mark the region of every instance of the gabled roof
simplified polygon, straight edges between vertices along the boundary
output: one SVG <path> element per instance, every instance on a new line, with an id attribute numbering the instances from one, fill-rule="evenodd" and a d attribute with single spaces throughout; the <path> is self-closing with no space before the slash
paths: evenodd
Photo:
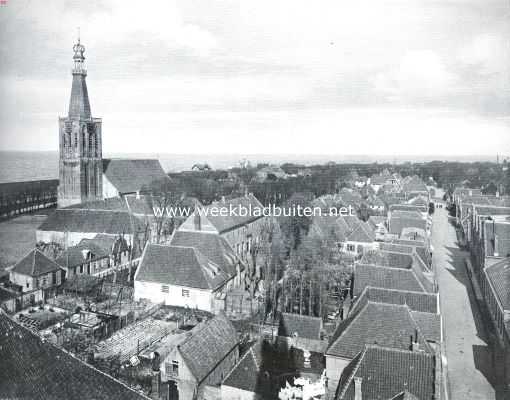
<path id="1" fill-rule="evenodd" d="M 391 399 L 405 391 L 422 400 L 433 400 L 435 393 L 435 357 L 425 352 L 401 350 L 371 345 L 364 348 L 356 358 L 346 368 L 342 374 L 335 398 L 335 400 L 355 400 L 355 378 L 361 378 L 361 389 L 364 399 Z"/>
<path id="2" fill-rule="evenodd" d="M 143 253 L 135 278 L 138 281 L 145 281 L 163 284 L 168 284 L 200 289 L 209 289 L 214 290 L 222 286 L 230 278 L 220 267 L 209 260 L 197 249 L 189 247 L 162 245 L 148 243 Z"/>
<path id="3" fill-rule="evenodd" d="M 0 329 L 1 337 L 0 342 L 2 358 L 0 365 L 0 392 L 3 398 L 20 399 L 43 399 L 47 400 L 68 399 L 83 400 L 87 399 L 104 400 L 139 400 L 148 398 L 138 393 L 106 374 L 97 370 L 66 352 L 53 345 L 43 341 L 39 336 L 18 324 L 7 316 L 0 310 Z"/>
<path id="4" fill-rule="evenodd" d="M 150 190 L 151 183 L 162 180 L 169 180 L 169 178 L 165 173 L 159 161 L 155 159 L 103 159 L 103 173 L 109 181 L 121 194 L 138 192 L 146 190 Z"/>
<path id="5" fill-rule="evenodd" d="M 221 268 L 227 275 L 232 276 L 236 274 L 236 266 L 239 262 L 242 270 L 243 270 L 245 265 L 241 263 L 238 257 L 227 241 L 222 236 L 198 231 L 175 231 L 170 244 L 176 246 L 193 247 L 199 251 L 210 260 Z"/>
<path id="6" fill-rule="evenodd" d="M 364 306 L 369 301 L 380 303 L 403 305 L 407 305 L 411 311 L 416 311 L 435 314 L 438 314 L 438 297 L 436 293 L 427 293 L 402 290 L 388 289 L 367 286 L 356 301 L 350 313 L 356 313 L 358 309 Z"/>
<path id="7" fill-rule="evenodd" d="M 368 301 L 365 306 L 359 309 L 356 314 L 352 314 L 339 325 L 327 350 L 326 355 L 350 359 L 354 358 L 367 345 L 376 344 L 381 346 L 405 350 L 409 350 L 416 335 L 421 349 L 432 354 L 433 351 L 427 343 L 426 338 L 422 333 L 418 324 L 413 318 L 409 306 L 380 303 L 375 303 Z"/>
<path id="8" fill-rule="evenodd" d="M 200 384 L 238 344 L 238 336 L 234 327 L 224 314 L 220 314 L 209 320 L 203 322 L 193 330 L 191 336 L 178 346 L 179 351 L 187 366 Z M 221 379 L 219 376 L 217 384 L 221 383 Z M 225 374 L 229 371 L 224 371 Z"/>
<path id="9" fill-rule="evenodd" d="M 33 249 L 28 254 L 15 264 L 11 271 L 20 274 L 27 275 L 32 277 L 36 277 L 45 274 L 60 270 L 61 268 L 59 264 L 47 257 L 47 256 L 37 249 Z"/>
<path id="10" fill-rule="evenodd" d="M 413 192 L 421 192 L 428 193 L 428 190 L 426 184 L 417 176 L 413 176 L 411 179 L 404 183 L 403 187 L 403 191 L 408 193 Z"/>
<path id="11" fill-rule="evenodd" d="M 375 241 L 375 234 L 368 224 L 355 216 L 340 216 L 337 220 L 341 227 L 344 232 L 345 237 L 344 241 L 350 241 L 366 243 L 371 243 Z M 342 221 L 346 223 L 342 225 Z M 344 226 L 347 225 L 347 228 Z"/>
<path id="12" fill-rule="evenodd" d="M 502 306 L 504 310 L 510 311 L 510 257 L 497 263 L 487 267 L 484 270 L 487 277 L 495 293 L 494 293 Z"/>
<path id="13" fill-rule="evenodd" d="M 375 265 L 395 268 L 410 269 L 413 263 L 413 259 L 412 255 L 403 253 L 387 251 L 379 250 L 374 250 L 365 253 L 361 259 L 360 263 L 365 264 L 371 264 Z"/>
<path id="14" fill-rule="evenodd" d="M 431 288 L 427 286 L 423 279 L 417 276 L 420 273 L 413 269 L 408 270 L 406 269 L 390 268 L 386 267 L 362 264 L 358 264 L 355 268 L 354 277 L 354 295 L 358 295 L 368 286 L 390 289 L 403 290 L 421 292 L 432 292 Z"/>
<path id="15" fill-rule="evenodd" d="M 322 326 L 322 320 L 320 317 L 316 317 L 287 313 L 283 313 L 281 316 L 278 331 L 278 336 L 293 337 L 297 335 L 296 337 L 316 340 L 320 340 L 320 334 Z"/>
<path id="16" fill-rule="evenodd" d="M 415 216 L 405 212 L 400 211 L 392 212 L 389 221 L 389 231 L 393 234 L 400 235 L 404 228 L 413 227 L 422 229 L 426 230 L 427 225 L 427 221 L 421 218 L 421 216 Z"/>
<path id="17" fill-rule="evenodd" d="M 421 332 L 427 341 L 439 343 L 441 342 L 441 322 L 440 315 L 432 313 L 415 311 L 411 311 L 411 315 L 419 327 Z"/>
<path id="18" fill-rule="evenodd" d="M 141 230 L 141 222 L 135 217 L 131 218 L 130 214 L 125 211 L 113 211 L 90 209 L 77 209 L 65 208 L 63 209 L 58 209 L 51 213 L 45 221 L 39 226 L 38 230 L 43 231 L 68 232 L 100 233 L 111 234 L 128 234 L 133 232 L 133 227 L 135 231 Z"/>
<path id="19" fill-rule="evenodd" d="M 244 207 L 248 211 L 246 216 L 236 215 L 229 212 L 227 216 L 213 215 L 210 213 L 204 214 L 211 224 L 216 228 L 219 233 L 226 232 L 254 221 L 261 218 L 261 216 L 254 216 L 253 210 L 257 209 L 262 210 L 263 206 L 253 194 L 248 194 L 248 195 L 232 199 L 225 199 L 225 201 L 221 201 L 215 202 L 208 206 L 204 206 L 204 213 L 206 209 L 210 209 L 214 207 L 221 209 L 225 208 L 225 209 L 229 210 L 231 206 L 234 210 L 239 210 L 239 208 Z"/>

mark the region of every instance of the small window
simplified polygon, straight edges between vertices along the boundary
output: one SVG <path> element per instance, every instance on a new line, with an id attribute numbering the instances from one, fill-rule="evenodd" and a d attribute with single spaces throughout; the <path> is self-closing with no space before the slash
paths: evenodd
<path id="1" fill-rule="evenodd" d="M 169 293 L 169 286 L 167 285 L 162 285 L 161 288 L 161 292 L 164 293 Z"/>
<path id="2" fill-rule="evenodd" d="M 175 360 L 173 360 L 172 363 L 172 372 L 174 375 L 178 375 L 179 371 L 179 362 Z"/>
<path id="3" fill-rule="evenodd" d="M 356 251 L 355 250 L 355 245 L 351 244 L 347 244 L 347 251 L 352 252 Z"/>
<path id="4" fill-rule="evenodd" d="M 182 289 L 182 297 L 189 297 L 190 295 L 190 293 L 188 289 Z"/>

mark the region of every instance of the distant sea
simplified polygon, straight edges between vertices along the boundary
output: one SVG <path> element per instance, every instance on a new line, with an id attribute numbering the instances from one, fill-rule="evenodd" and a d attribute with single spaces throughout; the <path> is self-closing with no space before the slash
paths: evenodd
<path id="1" fill-rule="evenodd" d="M 495 161 L 493 156 L 404 156 L 343 155 L 271 154 L 176 154 L 138 153 L 134 154 L 118 153 L 106 153 L 103 158 L 155 158 L 159 159 L 164 170 L 168 172 L 177 172 L 190 169 L 196 163 L 206 163 L 216 169 L 223 169 L 240 165 L 243 160 L 247 160 L 253 165 L 260 163 L 271 163 L 280 164 L 288 162 L 309 165 L 326 163 L 330 161 L 341 163 L 402 163 L 407 161 L 418 162 L 423 162 L 435 160 L 463 161 L 467 162 L 482 161 Z M 58 179 L 58 153 L 42 151 L 27 152 L 17 151 L 0 151 L 0 183 L 7 182 L 52 179 Z"/>

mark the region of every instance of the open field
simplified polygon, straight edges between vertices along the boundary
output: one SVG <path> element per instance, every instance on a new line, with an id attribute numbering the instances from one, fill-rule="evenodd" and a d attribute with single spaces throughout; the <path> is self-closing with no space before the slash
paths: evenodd
<path id="1" fill-rule="evenodd" d="M 34 248 L 36 241 L 36 233 L 37 227 L 47 218 L 42 213 L 35 215 L 25 215 L 9 220 L 0 222 L 0 276 L 6 267 L 13 265 L 18 261 L 32 249 Z"/>

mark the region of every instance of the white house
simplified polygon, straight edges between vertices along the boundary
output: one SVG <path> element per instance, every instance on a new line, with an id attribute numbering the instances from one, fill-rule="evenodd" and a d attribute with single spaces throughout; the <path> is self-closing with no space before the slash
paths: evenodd
<path id="1" fill-rule="evenodd" d="M 195 308 L 211 312 L 217 312 L 224 308 L 224 295 L 227 289 L 227 283 L 235 278 L 229 275 L 195 248 L 181 246 L 152 244 L 148 243 L 145 248 L 137 271 L 134 278 L 134 300 L 147 299 L 155 303 L 163 303 L 168 305 Z"/>

